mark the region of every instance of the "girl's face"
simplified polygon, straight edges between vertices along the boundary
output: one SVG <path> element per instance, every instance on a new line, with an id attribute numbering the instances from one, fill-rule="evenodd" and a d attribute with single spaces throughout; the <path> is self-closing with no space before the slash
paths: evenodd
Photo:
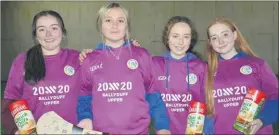
<path id="1" fill-rule="evenodd" d="M 102 32 L 105 38 L 105 42 L 108 43 L 112 42 L 116 42 L 124 40 L 125 35 L 126 33 L 127 25 L 127 21 L 124 12 L 120 9 L 122 8 L 111 8 L 105 15 L 103 19 L 102 26 Z"/>
<path id="2" fill-rule="evenodd" d="M 237 37 L 237 34 L 235 30 L 234 32 L 226 25 L 221 23 L 217 23 L 213 25 L 209 28 L 210 45 L 211 44 L 213 49 L 218 53 L 221 55 L 227 55 L 235 52 L 235 41 Z"/>
<path id="3" fill-rule="evenodd" d="M 191 43 L 191 29 L 188 24 L 181 22 L 174 24 L 170 31 L 168 39 L 169 43 L 168 42 L 170 50 L 172 57 L 179 59 L 183 58 L 186 54 L 186 52 L 189 48 Z"/>
<path id="4" fill-rule="evenodd" d="M 48 15 L 47 16 L 43 16 L 38 19 L 36 25 L 36 37 L 39 43 L 41 44 L 43 52 L 46 53 L 57 52 L 57 50 L 59 50 L 63 35 L 61 27 L 57 20 L 54 16 Z"/>

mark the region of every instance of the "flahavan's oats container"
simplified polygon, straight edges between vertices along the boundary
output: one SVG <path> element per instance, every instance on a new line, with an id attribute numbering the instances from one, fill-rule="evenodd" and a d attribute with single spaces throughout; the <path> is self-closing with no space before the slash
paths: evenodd
<path id="1" fill-rule="evenodd" d="M 9 107 L 10 110 L 16 124 L 21 135 L 22 134 L 36 134 L 36 123 L 31 111 L 30 112 L 28 104 L 26 100 L 19 100 L 10 104 Z"/>
<path id="2" fill-rule="evenodd" d="M 189 111 L 188 115 L 187 122 L 186 134 L 202 134 L 203 132 L 204 123 L 206 112 L 206 104 L 199 102 L 191 101 L 190 104 Z"/>
<path id="3" fill-rule="evenodd" d="M 249 88 L 249 89 L 245 97 L 241 107 L 239 113 L 233 126 L 235 129 L 245 134 L 249 134 L 250 129 L 249 124 L 251 122 L 257 118 L 258 116 L 259 111 L 260 111 L 262 106 L 264 102 L 266 97 L 265 93 L 259 90 L 253 88 Z"/>

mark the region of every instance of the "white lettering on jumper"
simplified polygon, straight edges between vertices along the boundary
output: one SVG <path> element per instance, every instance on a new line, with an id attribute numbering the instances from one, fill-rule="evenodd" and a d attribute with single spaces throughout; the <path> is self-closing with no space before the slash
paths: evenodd
<path id="1" fill-rule="evenodd" d="M 97 64 L 91 67 L 90 66 L 90 71 L 94 71 L 98 69 L 102 69 L 103 68 L 102 63 L 101 64 Z"/>
<path id="2" fill-rule="evenodd" d="M 133 87 L 132 82 L 128 82 L 130 81 L 126 82 L 108 82 L 98 83 L 98 87 L 97 90 L 98 92 L 102 92 L 102 96 L 107 99 L 108 102 L 123 102 L 125 96 L 126 97 L 127 97 L 129 93 L 132 89 Z"/>
<path id="3" fill-rule="evenodd" d="M 166 76 L 158 76 L 158 80 L 166 80 L 167 78 Z M 168 76 L 168 80 L 169 81 L 170 81 L 170 77 L 172 76 Z"/>
<path id="4" fill-rule="evenodd" d="M 38 100 L 44 102 L 44 105 L 56 105 L 60 103 L 60 100 L 66 99 L 65 98 L 67 94 L 70 90 L 70 86 L 68 85 L 60 85 L 56 86 L 52 85 L 53 86 L 42 86 L 34 87 L 32 88 L 34 97 L 35 96 L 38 96 Z"/>
<path id="5" fill-rule="evenodd" d="M 213 96 L 217 102 L 218 104 L 222 104 L 225 107 L 231 107 L 240 106 L 247 92 L 247 87 L 245 86 L 237 86 L 233 87 L 223 88 L 221 89 L 213 90 Z"/>
<path id="6" fill-rule="evenodd" d="M 186 108 L 188 108 L 188 104 L 192 99 L 192 94 L 168 94 L 162 93 L 161 96 L 163 101 L 164 101 L 167 108 L 168 109 L 173 112 L 182 112 L 186 111 Z"/>

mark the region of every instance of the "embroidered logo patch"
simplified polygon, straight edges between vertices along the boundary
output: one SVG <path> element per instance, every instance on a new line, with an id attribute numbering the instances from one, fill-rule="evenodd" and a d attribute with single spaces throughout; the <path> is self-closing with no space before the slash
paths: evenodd
<path id="1" fill-rule="evenodd" d="M 139 64 L 138 63 L 135 59 L 130 59 L 127 63 L 128 68 L 133 69 L 134 69 L 138 68 Z"/>
<path id="2" fill-rule="evenodd" d="M 194 73 L 190 73 L 189 76 L 189 84 L 195 84 L 196 83 L 198 79 L 196 75 Z M 188 76 L 186 76 L 186 80 L 188 83 Z"/>
<path id="3" fill-rule="evenodd" d="M 64 68 L 65 75 L 66 74 L 70 76 L 74 75 L 75 71 L 73 67 L 68 65 L 67 64 Z"/>
<path id="4" fill-rule="evenodd" d="M 252 68 L 250 66 L 246 65 L 245 65 L 240 68 L 240 72 L 245 75 L 248 75 L 252 73 Z"/>

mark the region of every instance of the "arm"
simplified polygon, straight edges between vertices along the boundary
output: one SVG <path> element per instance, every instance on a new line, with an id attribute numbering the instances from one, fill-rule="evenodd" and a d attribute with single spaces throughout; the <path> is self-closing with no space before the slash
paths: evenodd
<path id="1" fill-rule="evenodd" d="M 5 134 L 15 134 L 15 133 L 18 129 L 14 121 L 14 118 L 12 116 L 10 111 L 8 107 L 10 103 L 14 102 L 12 101 L 17 101 L 15 100 L 9 100 L 5 99 L 3 100 L 2 100 L 1 104 L 2 108 L 0 109 L 2 109 L 1 113 L 2 117 L 2 123 L 5 129 Z"/>
<path id="2" fill-rule="evenodd" d="M 15 134 L 15 133 L 18 129 L 15 123 L 8 106 L 9 106 L 9 104 L 17 100 L 21 99 L 23 91 L 22 90 L 24 80 L 23 75 L 23 61 L 24 63 L 23 55 L 19 55 L 13 62 L 11 67 L 9 75 L 5 89 L 4 94 L 4 98 L 1 103 L 2 107 L 1 110 L 2 108 L 1 114 L 2 112 L 2 120 L 4 128 L 5 128 L 6 134 Z"/>
<path id="3" fill-rule="evenodd" d="M 205 118 L 203 132 L 205 134 L 214 134 L 214 119 L 215 118 L 206 116 Z"/>
<path id="4" fill-rule="evenodd" d="M 259 112 L 258 119 L 254 120 L 251 124 L 252 126 L 250 134 L 254 134 L 261 128 L 267 125 L 269 125 L 277 121 L 278 121 L 278 81 L 275 75 L 272 71 L 271 69 L 265 61 L 259 68 L 260 69 L 259 74 L 260 80 L 261 78 L 260 84 L 261 82 L 261 90 L 265 92 L 267 97 L 264 105 L 262 110 Z"/>
<path id="5" fill-rule="evenodd" d="M 78 123 L 79 121 L 78 126 L 87 129 L 93 129 L 92 119 L 93 121 L 92 106 L 91 102 L 92 100 L 92 94 L 91 90 L 92 90 L 91 78 L 89 62 L 90 59 L 85 59 L 82 65 L 81 66 L 81 76 L 80 93 L 79 93 L 80 95 L 78 99 L 77 111 Z"/>
<path id="6" fill-rule="evenodd" d="M 147 93 L 146 98 L 149 104 L 150 112 L 151 117 L 154 122 L 155 127 L 157 130 L 161 130 L 164 129 L 169 130 L 169 126 L 170 122 L 168 116 L 165 105 L 163 101 L 159 92 L 154 92 L 156 93 Z"/>
<path id="7" fill-rule="evenodd" d="M 260 75 L 261 81 L 262 90 L 266 92 L 267 98 L 267 99 L 262 110 L 260 112 L 258 116 L 258 117 L 263 123 L 263 127 L 270 124 L 275 123 L 277 120 L 278 122 L 278 80 L 275 75 L 270 68 L 266 62 L 264 62 L 264 63 L 261 67 Z"/>
<path id="8" fill-rule="evenodd" d="M 161 96 L 160 92 L 155 90 L 154 85 L 154 75 L 153 64 L 151 56 L 148 54 L 144 55 L 146 56 L 142 56 L 145 63 L 145 67 L 143 67 L 143 72 L 145 83 L 146 88 L 147 90 L 146 99 L 149 104 L 150 108 L 150 113 L 151 117 L 154 122 L 155 128 L 159 131 L 156 133 L 160 133 L 160 130 L 168 132 L 170 124 L 169 118 L 167 112 L 167 108 L 166 110 L 165 104 L 161 98 Z"/>

